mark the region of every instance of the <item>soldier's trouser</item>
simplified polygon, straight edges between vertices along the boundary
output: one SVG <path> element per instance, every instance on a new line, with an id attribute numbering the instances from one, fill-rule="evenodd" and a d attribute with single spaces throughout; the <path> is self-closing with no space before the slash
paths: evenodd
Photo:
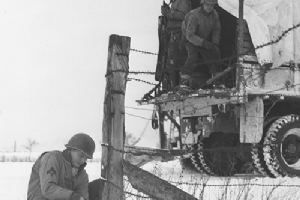
<path id="1" fill-rule="evenodd" d="M 167 70 L 170 78 L 171 84 L 171 86 L 175 86 L 179 84 L 179 72 L 180 70 L 184 65 L 186 58 L 186 50 L 184 46 L 182 44 L 182 39 L 181 30 L 177 31 L 172 31 L 171 34 L 168 50 L 168 66 Z"/>
<path id="2" fill-rule="evenodd" d="M 189 42 L 186 42 L 186 47 L 188 54 L 188 56 L 184 66 L 184 69 L 182 71 L 183 74 L 187 74 L 191 76 L 196 73 L 209 73 L 211 76 L 216 74 L 219 70 L 219 65 L 216 63 L 209 63 L 209 62 L 218 61 L 220 58 L 220 53 L 218 49 L 211 50 L 205 49 L 201 47 L 198 47 L 194 45 Z M 210 64 L 201 64 L 203 63 L 208 63 Z"/>

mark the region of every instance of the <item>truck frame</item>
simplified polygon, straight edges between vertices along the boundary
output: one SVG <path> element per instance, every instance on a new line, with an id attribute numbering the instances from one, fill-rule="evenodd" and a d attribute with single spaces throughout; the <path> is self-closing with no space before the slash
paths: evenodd
<path id="1" fill-rule="evenodd" d="M 152 92 L 156 93 L 152 98 L 149 94 L 139 101 L 140 104 L 154 104 L 157 112 L 161 149 L 178 149 L 197 150 L 192 154 L 181 158 L 182 165 L 190 165 L 196 170 L 202 173 L 219 176 L 231 176 L 235 174 L 246 173 L 272 177 L 295 176 L 300 176 L 300 74 L 299 70 L 300 64 L 292 62 L 279 66 L 272 66 L 272 64 L 261 65 L 258 61 L 247 24 L 243 17 L 243 0 L 239 1 L 239 19 L 235 18 L 218 6 L 217 10 L 223 24 L 231 24 L 231 28 L 223 31 L 221 45 L 221 51 L 237 55 L 234 59 L 234 63 L 224 66 L 224 71 L 219 74 L 218 78 L 230 75 L 234 77 L 231 81 L 231 86 L 224 89 L 203 89 L 182 93 L 173 91 L 163 92 L 157 86 Z M 164 66 L 167 55 L 160 49 L 158 64 Z M 164 84 L 164 76 L 160 76 L 160 83 Z M 212 83 L 216 78 L 207 82 Z M 164 42 L 161 38 L 160 42 Z"/>

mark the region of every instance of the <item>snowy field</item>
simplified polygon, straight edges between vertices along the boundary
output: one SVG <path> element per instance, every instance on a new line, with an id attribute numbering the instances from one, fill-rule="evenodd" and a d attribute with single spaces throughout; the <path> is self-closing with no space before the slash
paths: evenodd
<path id="1" fill-rule="evenodd" d="M 144 166 L 145 169 L 159 176 L 198 198 L 198 199 L 211 200 L 267 200 L 300 200 L 300 178 L 276 178 L 278 179 L 254 177 L 242 175 L 231 178 L 225 178 L 205 176 L 195 172 L 186 170 L 182 171 L 181 164 L 177 161 L 173 161 L 168 163 L 150 163 Z"/>
<path id="2" fill-rule="evenodd" d="M 175 161 L 167 163 L 149 163 L 144 166 L 145 169 L 169 181 L 180 188 L 181 188 L 200 199 L 211 200 L 219 199 L 226 200 L 236 200 L 240 199 L 247 200 L 263 200 L 267 199 L 284 200 L 295 200 L 300 199 L 300 178 L 284 178 L 280 179 L 262 178 L 253 178 L 245 176 L 236 177 L 231 179 L 225 178 L 220 178 L 204 176 L 187 170 L 183 171 L 178 161 Z M 26 200 L 26 195 L 27 187 L 32 165 L 34 163 L 20 162 L 2 162 L 0 165 L 0 200 Z M 100 163 L 96 162 L 88 163 L 87 168 L 86 168 L 91 181 L 100 177 Z M 285 185 L 291 185 L 288 187 Z M 131 190 L 130 192 L 135 192 Z"/>

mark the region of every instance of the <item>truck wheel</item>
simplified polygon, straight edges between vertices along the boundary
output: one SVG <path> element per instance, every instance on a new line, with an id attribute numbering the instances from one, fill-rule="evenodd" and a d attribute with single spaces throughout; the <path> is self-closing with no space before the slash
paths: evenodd
<path id="1" fill-rule="evenodd" d="M 275 121 L 270 127 L 265 136 L 263 144 L 263 153 L 266 164 L 271 173 L 276 177 L 291 176 L 300 176 L 300 116 L 292 114 L 292 115 L 284 116 Z"/>
<path id="2" fill-rule="evenodd" d="M 266 133 L 272 124 L 273 123 L 280 117 L 275 117 L 273 118 L 268 120 L 264 122 L 264 130 L 263 128 L 264 133 L 262 138 L 260 142 L 257 144 L 253 144 L 251 150 L 252 161 L 256 172 L 264 176 L 275 178 L 268 168 L 264 159 L 263 150 L 263 144 L 264 138 L 266 135 Z"/>
<path id="3" fill-rule="evenodd" d="M 263 145 L 262 143 L 258 143 L 253 145 L 251 150 L 252 160 L 255 170 L 258 173 L 264 176 L 268 176 L 274 178 L 275 178 L 273 174 L 272 174 L 268 168 L 264 159 L 263 150 Z"/>
<path id="4" fill-rule="evenodd" d="M 196 171 L 196 170 L 192 162 L 191 158 L 180 158 L 180 163 L 182 167 L 182 170 L 195 171 Z"/>
<path id="5" fill-rule="evenodd" d="M 181 157 L 180 159 L 180 163 L 182 167 L 182 170 L 194 171 L 198 171 L 198 169 L 196 169 L 194 165 L 192 160 L 192 156 L 190 157 L 186 157 L 188 158 Z M 188 145 L 185 145 L 183 148 L 183 149 L 188 150 L 192 150 L 192 146 Z M 202 172 L 201 170 L 200 172 Z"/>
<path id="6" fill-rule="evenodd" d="M 201 158 L 199 154 L 199 159 L 203 160 L 202 161 L 202 165 L 205 166 L 212 171 L 212 173 L 218 176 L 233 176 L 238 171 L 237 167 L 239 166 L 239 162 L 237 158 L 236 152 L 226 151 L 221 151 L 219 150 L 215 151 L 212 149 L 216 148 L 229 147 L 236 147 L 238 139 L 237 135 L 233 134 L 213 133 L 209 138 L 205 138 L 203 141 L 203 149 L 209 149 L 213 150 L 214 151 L 204 151 L 201 156 Z"/>
<path id="7" fill-rule="evenodd" d="M 198 172 L 207 174 L 208 175 L 214 175 L 214 174 L 208 165 L 207 165 L 205 160 L 204 159 L 204 152 L 202 151 L 203 149 L 203 143 L 202 141 L 198 141 L 198 143 L 194 145 L 193 146 L 193 150 L 198 151 L 197 153 L 193 153 L 191 157 L 191 160 L 194 166 L 197 170 Z"/>

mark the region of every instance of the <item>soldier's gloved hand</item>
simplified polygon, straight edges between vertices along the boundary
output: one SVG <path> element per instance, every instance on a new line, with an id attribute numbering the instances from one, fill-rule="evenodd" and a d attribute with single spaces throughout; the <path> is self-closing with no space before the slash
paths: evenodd
<path id="1" fill-rule="evenodd" d="M 164 16 L 168 16 L 170 13 L 170 8 L 171 7 L 165 5 L 161 6 L 161 14 Z"/>
<path id="2" fill-rule="evenodd" d="M 215 50 L 217 48 L 216 45 L 211 42 L 210 42 L 206 40 L 204 40 L 202 44 L 202 47 L 209 50 Z"/>
<path id="3" fill-rule="evenodd" d="M 70 200 L 84 200 L 84 198 L 82 196 L 77 193 L 73 192 L 70 198 Z"/>

